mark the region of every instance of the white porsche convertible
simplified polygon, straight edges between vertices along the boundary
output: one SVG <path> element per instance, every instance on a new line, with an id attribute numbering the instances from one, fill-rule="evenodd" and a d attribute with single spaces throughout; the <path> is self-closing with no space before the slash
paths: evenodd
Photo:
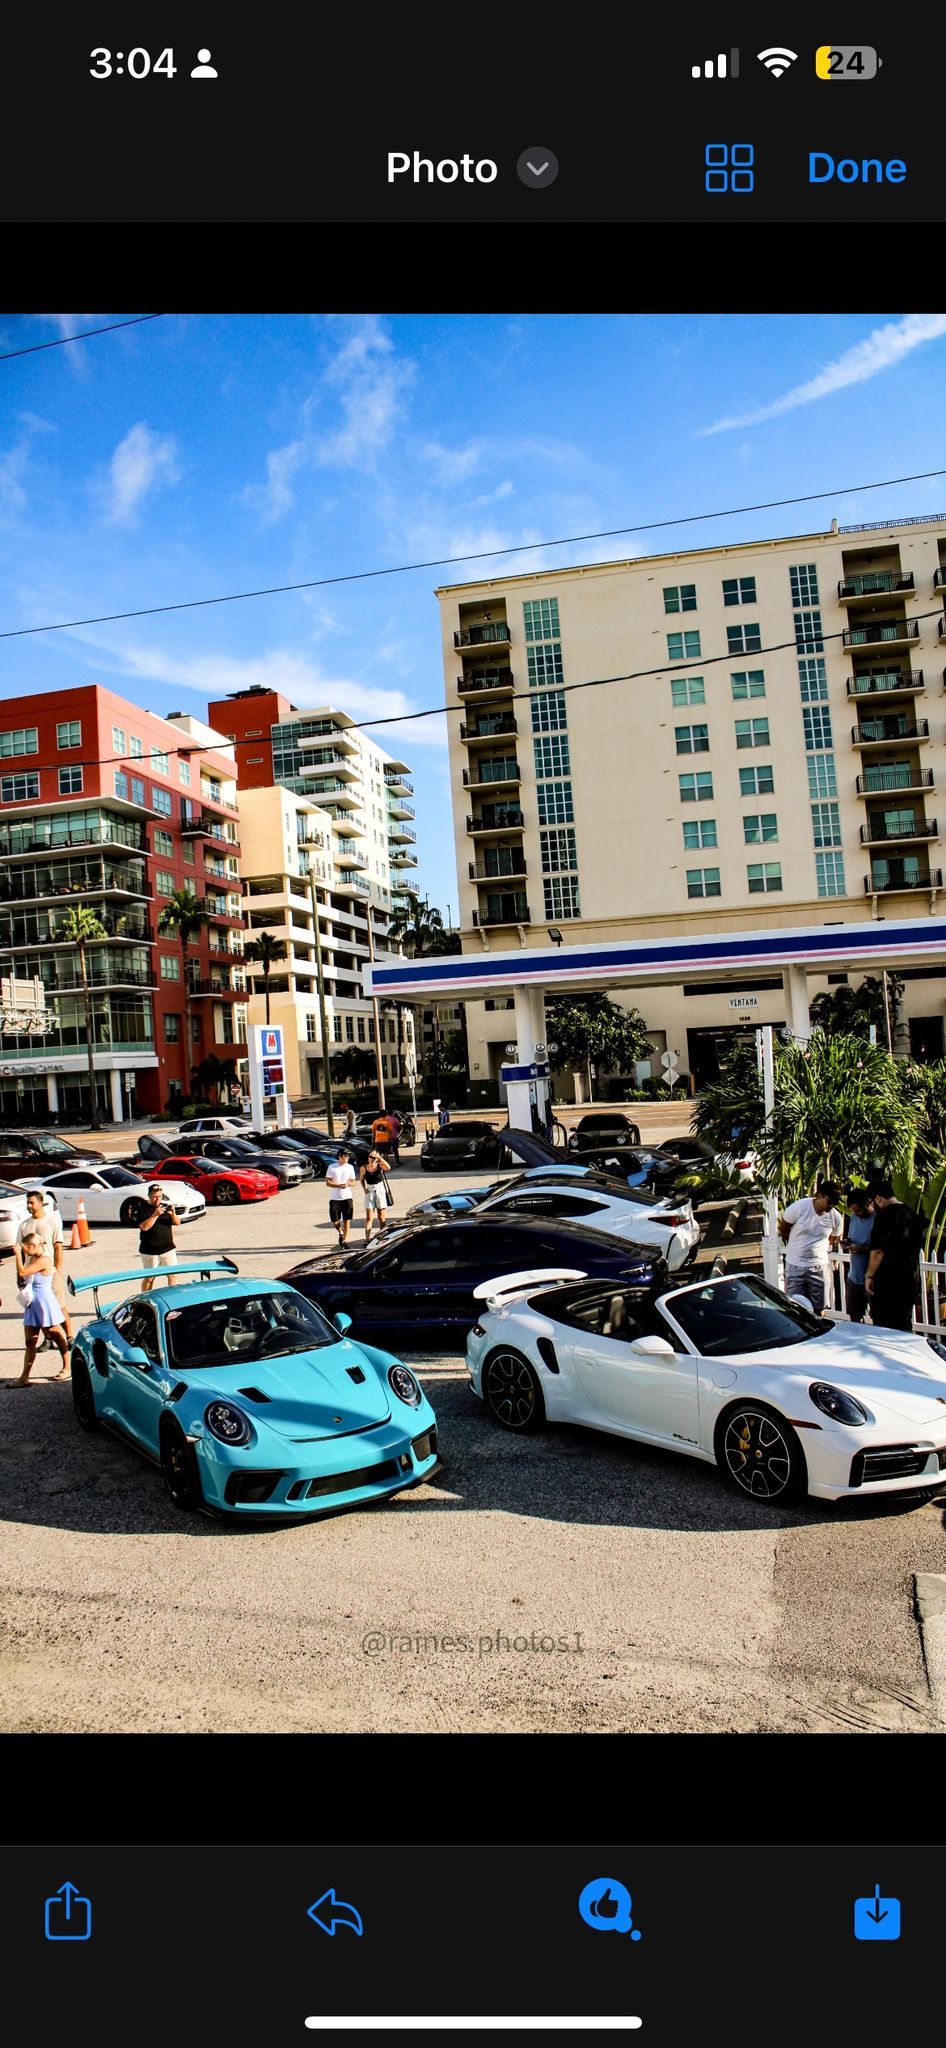
<path id="1" fill-rule="evenodd" d="M 930 1494 L 946 1486 L 946 1350 L 921 1336 L 862 1325 L 826 1323 L 752 1274 L 717 1276 L 654 1296 L 588 1280 L 553 1281 L 538 1273 L 503 1276 L 476 1289 L 485 1306 L 466 1343 L 471 1386 L 500 1425 L 520 1433 L 549 1421 L 583 1425 L 715 1463 L 734 1486 L 764 1504 L 782 1504 L 809 1495 L 829 1500 L 875 1495 Z"/>

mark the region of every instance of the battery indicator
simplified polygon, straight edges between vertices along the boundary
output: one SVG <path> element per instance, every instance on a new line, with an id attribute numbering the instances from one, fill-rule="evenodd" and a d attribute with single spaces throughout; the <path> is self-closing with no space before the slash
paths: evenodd
<path id="1" fill-rule="evenodd" d="M 863 80 L 875 78 L 882 62 L 874 48 L 867 46 L 821 46 L 815 52 L 815 70 L 818 78 L 836 80 Z"/>

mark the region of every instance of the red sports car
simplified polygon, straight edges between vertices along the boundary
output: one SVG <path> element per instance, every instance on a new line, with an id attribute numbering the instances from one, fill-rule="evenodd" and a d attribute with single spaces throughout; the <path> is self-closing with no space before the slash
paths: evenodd
<path id="1" fill-rule="evenodd" d="M 222 1204 L 257 1201 L 274 1196 L 279 1192 L 279 1182 L 273 1174 L 253 1168 L 224 1166 L 200 1156 L 174 1154 L 157 1162 L 151 1160 L 138 1162 L 138 1168 L 144 1179 L 180 1179 L 201 1192 L 207 1201 Z"/>

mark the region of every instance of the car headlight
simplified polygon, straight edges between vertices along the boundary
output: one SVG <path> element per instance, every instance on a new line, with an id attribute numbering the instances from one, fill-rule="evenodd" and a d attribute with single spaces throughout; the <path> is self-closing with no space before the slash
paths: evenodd
<path id="1" fill-rule="evenodd" d="M 397 1397 L 413 1407 L 419 1406 L 421 1398 L 421 1388 L 411 1371 L 402 1364 L 396 1364 L 389 1369 L 388 1382 Z"/>
<path id="2" fill-rule="evenodd" d="M 244 1412 L 227 1402 L 214 1401 L 205 1410 L 204 1419 L 208 1429 L 213 1436 L 226 1445 L 239 1447 L 251 1441 L 252 1431 L 250 1423 Z"/>
<path id="3" fill-rule="evenodd" d="M 871 1418 L 866 1408 L 853 1395 L 824 1383 L 814 1383 L 809 1388 L 809 1396 L 816 1408 L 834 1420 L 846 1425 L 857 1426 L 870 1422 Z"/>
<path id="4" fill-rule="evenodd" d="M 946 1360 L 946 1347 L 936 1339 L 932 1338 L 927 1339 L 929 1346 L 941 1359 Z"/>

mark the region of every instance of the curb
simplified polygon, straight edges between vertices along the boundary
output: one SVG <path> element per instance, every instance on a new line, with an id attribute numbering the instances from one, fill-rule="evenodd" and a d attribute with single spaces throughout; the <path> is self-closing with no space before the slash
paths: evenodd
<path id="1" fill-rule="evenodd" d="M 927 1573 L 915 1575 L 914 1582 L 916 1609 L 931 1699 L 938 1719 L 946 1725 L 946 1575 Z"/>

